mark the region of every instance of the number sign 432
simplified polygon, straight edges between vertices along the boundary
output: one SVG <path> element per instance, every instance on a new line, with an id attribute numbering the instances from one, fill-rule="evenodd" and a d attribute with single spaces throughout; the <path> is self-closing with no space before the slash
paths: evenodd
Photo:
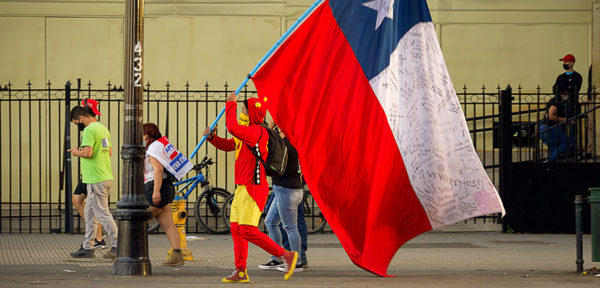
<path id="1" fill-rule="evenodd" d="M 135 47 L 134 50 L 133 66 L 134 76 L 134 87 L 141 87 L 142 85 L 141 81 L 142 79 L 142 46 L 140 42 L 138 42 Z"/>

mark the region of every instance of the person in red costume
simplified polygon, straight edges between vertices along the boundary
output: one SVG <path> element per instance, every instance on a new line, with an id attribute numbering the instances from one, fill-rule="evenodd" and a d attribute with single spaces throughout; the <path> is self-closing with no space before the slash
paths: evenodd
<path id="1" fill-rule="evenodd" d="M 237 99 L 235 93 L 231 93 L 226 100 L 226 122 L 227 130 L 235 137 L 227 139 L 216 136 L 216 128 L 211 133 L 208 128 L 204 131 L 204 135 L 208 135 L 207 139 L 218 149 L 225 151 L 236 151 L 235 168 L 235 182 L 237 186 L 231 208 L 230 218 L 232 239 L 234 243 L 235 269 L 232 275 L 221 280 L 226 283 L 240 283 L 249 282 L 246 263 L 248 252 L 248 242 L 253 243 L 272 255 L 282 259 L 286 267 L 284 276 L 284 280 L 288 280 L 294 272 L 298 256 L 297 252 L 287 251 L 272 240 L 258 229 L 258 223 L 266 202 L 269 188 L 264 167 L 255 157 L 250 147 L 255 150 L 258 146 L 258 151 L 261 158 L 266 161 L 267 153 L 268 131 L 261 125 L 265 118 L 267 97 L 251 98 L 245 101 L 242 113 L 248 115 L 249 126 L 239 125 L 237 117 Z"/>

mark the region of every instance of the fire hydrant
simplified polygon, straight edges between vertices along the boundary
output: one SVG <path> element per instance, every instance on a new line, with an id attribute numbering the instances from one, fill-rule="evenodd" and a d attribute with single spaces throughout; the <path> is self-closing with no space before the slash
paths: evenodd
<path id="1" fill-rule="evenodd" d="M 182 252 L 185 261 L 190 261 L 194 260 L 193 256 L 190 250 L 188 249 L 187 244 L 185 228 L 187 216 L 187 212 L 185 208 L 186 200 L 179 195 L 177 195 L 174 199 L 172 203 L 172 215 L 175 226 L 179 234 L 180 238 L 180 245 Z M 173 252 L 172 247 L 168 252 L 166 257 L 167 261 L 171 256 Z"/>

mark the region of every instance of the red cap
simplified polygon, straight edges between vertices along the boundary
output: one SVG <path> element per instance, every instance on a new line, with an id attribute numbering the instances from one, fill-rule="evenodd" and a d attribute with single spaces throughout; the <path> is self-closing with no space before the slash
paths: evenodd
<path id="1" fill-rule="evenodd" d="M 572 54 L 568 54 L 563 57 L 564 58 L 559 59 L 559 61 L 565 61 L 563 62 L 571 61 L 575 62 L 575 58 Z"/>
<path id="2" fill-rule="evenodd" d="M 87 104 L 87 107 L 91 107 L 90 108 L 96 116 L 101 116 L 101 114 L 98 109 L 98 103 L 96 100 L 92 99 L 84 99 L 83 101 L 82 99 L 81 105 L 85 107 Z"/>

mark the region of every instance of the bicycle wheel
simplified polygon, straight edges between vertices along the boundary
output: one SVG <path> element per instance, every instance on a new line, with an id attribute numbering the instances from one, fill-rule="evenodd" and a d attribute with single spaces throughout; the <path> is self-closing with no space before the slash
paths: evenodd
<path id="1" fill-rule="evenodd" d="M 203 192 L 197 199 L 194 207 L 196 220 L 205 231 L 211 234 L 225 234 L 229 233 L 229 228 L 222 218 L 223 208 L 223 204 L 230 194 L 224 189 L 215 187 L 208 191 Z"/>
<path id="2" fill-rule="evenodd" d="M 230 194 L 223 204 L 223 209 L 222 207 L 223 213 L 220 215 L 222 215 L 224 223 L 227 225 L 228 229 L 230 229 L 230 223 L 231 205 L 233 200 L 234 194 Z"/>
<path id="3" fill-rule="evenodd" d="M 225 201 L 223 204 L 223 209 L 222 207 L 223 212 L 222 214 L 223 220 L 226 224 L 229 229 L 230 229 L 230 225 L 231 205 L 233 201 L 234 195 L 235 194 L 231 194 Z M 266 214 L 264 210 L 260 218 L 258 227 L 260 231 L 267 233 L 267 230 L 264 221 Z"/>
<path id="4" fill-rule="evenodd" d="M 261 214 L 258 225 L 259 230 L 267 234 L 268 234 L 268 230 L 266 226 L 265 221 L 268 211 L 268 209 L 264 209 Z M 270 197 L 274 197 L 274 193 L 273 195 L 272 190 L 271 188 L 267 197 L 266 203 L 268 203 Z"/>
<path id="5" fill-rule="evenodd" d="M 304 211 L 306 224 L 307 226 L 308 234 L 314 234 L 322 231 L 326 225 L 326 221 L 322 213 L 313 198 L 310 192 L 305 192 L 302 202 Z"/>
<path id="6" fill-rule="evenodd" d="M 153 217 L 147 221 L 146 224 L 147 232 L 148 234 L 153 233 L 159 233 L 160 223 Z"/>

